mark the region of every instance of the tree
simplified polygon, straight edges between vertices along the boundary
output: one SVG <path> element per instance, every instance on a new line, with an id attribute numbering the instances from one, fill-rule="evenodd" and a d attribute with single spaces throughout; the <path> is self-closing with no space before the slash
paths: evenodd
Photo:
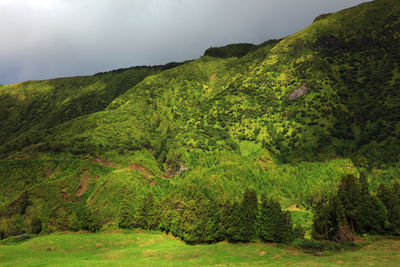
<path id="1" fill-rule="evenodd" d="M 27 233 L 34 234 L 39 234 L 42 230 L 42 222 L 39 217 L 38 217 L 34 215 L 34 216 L 25 220 L 25 228 Z"/>
<path id="2" fill-rule="evenodd" d="M 331 223 L 333 226 L 333 228 L 332 235 L 334 232 L 336 241 L 340 242 L 341 243 L 352 241 L 353 239 L 352 231 L 351 231 L 348 220 L 347 221 L 346 211 L 343 204 L 342 199 L 337 196 L 336 197 L 333 203 L 334 205 L 333 210 L 334 208 L 334 214 L 335 215 L 330 218 L 334 221 Z M 329 238 L 332 240 L 333 235 Z"/>
<path id="3" fill-rule="evenodd" d="M 240 205 L 239 203 L 235 201 L 231 206 L 230 212 L 230 216 L 228 218 L 228 226 L 226 230 L 226 236 L 228 241 L 231 242 L 237 242 L 241 241 L 241 237 L 240 233 L 241 229 L 241 215 L 240 217 L 241 210 Z"/>
<path id="4" fill-rule="evenodd" d="M 334 229 L 334 224 L 333 217 L 335 216 L 333 206 L 331 203 L 334 199 L 325 199 L 318 202 L 315 206 L 315 214 L 313 219 L 312 232 L 312 237 L 315 239 L 321 239 L 332 240 Z"/>
<path id="5" fill-rule="evenodd" d="M 95 233 L 96 232 L 100 230 L 102 225 L 98 209 L 94 207 L 88 207 L 84 206 L 78 210 L 77 215 L 81 224 L 81 228 L 84 230 Z"/>
<path id="6" fill-rule="evenodd" d="M 243 199 L 240 206 L 240 223 L 241 221 L 240 230 L 240 241 L 245 242 L 249 242 L 256 237 L 257 231 L 256 225 L 257 221 L 258 213 L 258 201 L 256 193 L 254 189 L 251 190 L 247 189 L 244 194 Z"/>
<path id="7" fill-rule="evenodd" d="M 282 233 L 282 243 L 289 243 L 294 240 L 295 236 L 294 234 L 293 221 L 292 223 L 291 215 L 289 211 L 283 211 L 282 214 L 283 221 L 282 219 L 283 224 L 281 229 Z"/>
<path id="8" fill-rule="evenodd" d="M 19 215 L 14 215 L 13 217 L 7 218 L 0 221 L 0 231 L 2 232 L 3 238 L 6 238 L 12 236 L 20 235 L 24 233 L 23 226 L 23 216 L 18 214 Z"/>
<path id="9" fill-rule="evenodd" d="M 305 235 L 305 231 L 303 227 L 300 225 L 296 225 L 293 229 L 294 238 L 303 239 L 304 239 Z"/>
<path id="10" fill-rule="evenodd" d="M 153 230 L 157 228 L 159 223 L 159 214 L 155 204 L 154 196 L 152 192 L 148 192 L 143 198 L 135 217 L 134 224 L 137 227 L 148 230 Z"/>
<path id="11" fill-rule="evenodd" d="M 201 199 L 199 199 L 196 201 L 192 199 L 185 204 L 185 208 L 183 209 L 183 213 L 181 218 L 182 234 L 180 237 L 187 243 L 192 244 L 203 243 L 207 241 L 207 235 L 206 230 L 208 219 L 207 205 L 205 201 Z"/>
<path id="12" fill-rule="evenodd" d="M 349 226 L 352 231 L 355 229 L 355 222 L 357 218 L 360 205 L 361 197 L 361 189 L 356 177 L 354 175 L 348 174 L 343 177 L 340 183 L 336 198 L 338 198 L 342 203 L 345 214 L 346 219 Z"/>
<path id="13" fill-rule="evenodd" d="M 267 241 L 274 242 L 276 239 L 276 223 L 278 220 L 279 215 L 278 214 L 277 207 L 276 203 L 269 199 L 264 195 L 263 194 L 261 204 L 259 222 L 259 235 L 262 240 Z"/>
<path id="14" fill-rule="evenodd" d="M 220 211 L 219 221 L 218 224 L 218 229 L 215 235 L 216 235 L 216 239 L 221 240 L 228 240 L 227 231 L 229 227 L 230 223 L 230 219 L 232 211 L 232 204 L 230 200 L 226 200 L 222 207 Z"/>
<path id="15" fill-rule="evenodd" d="M 181 206 L 180 201 L 174 193 L 173 193 L 164 198 L 160 203 L 160 219 L 159 228 L 161 231 L 165 231 L 167 234 L 170 232 L 175 235 L 176 233 L 180 231 L 180 230 L 176 228 L 180 228 L 179 224 L 178 223 L 180 220 L 179 210 L 180 204 Z"/>
<path id="16" fill-rule="evenodd" d="M 118 215 L 117 217 L 118 227 L 124 229 L 129 229 L 133 227 L 134 223 L 134 210 L 130 202 L 129 198 L 125 196 L 122 200 L 120 204 Z"/>
<path id="17" fill-rule="evenodd" d="M 224 239 L 220 236 L 219 231 L 220 223 L 222 215 L 222 205 L 218 205 L 218 203 L 212 198 L 208 201 L 207 205 L 208 207 L 207 214 L 208 219 L 206 227 L 206 240 L 208 243 L 212 243 L 221 241 Z"/>
<path id="18" fill-rule="evenodd" d="M 356 229 L 358 233 L 367 233 L 382 234 L 384 233 L 385 223 L 387 220 L 387 213 L 386 209 L 381 201 L 376 197 L 370 195 L 368 187 L 368 183 L 365 175 L 361 173 L 360 177 L 361 191 L 361 203 L 357 219 Z"/>
<path id="19" fill-rule="evenodd" d="M 393 182 L 390 188 L 381 182 L 380 187 L 379 185 L 377 196 L 383 203 L 386 208 L 388 214 L 388 218 L 390 225 L 388 228 L 390 228 L 391 233 L 395 235 L 400 235 L 400 203 L 399 198 L 396 192 L 397 190 L 396 182 Z"/>
<path id="20" fill-rule="evenodd" d="M 17 212 L 22 215 L 25 215 L 27 208 L 32 204 L 29 199 L 29 195 L 27 191 L 24 191 L 19 198 L 16 207 L 17 205 Z"/>
<path id="21" fill-rule="evenodd" d="M 278 201 L 273 199 L 269 199 L 264 195 L 262 198 L 259 221 L 259 235 L 261 239 L 265 241 L 282 243 L 291 241 L 294 237 L 293 226 L 290 213 L 286 211 L 283 211 Z"/>

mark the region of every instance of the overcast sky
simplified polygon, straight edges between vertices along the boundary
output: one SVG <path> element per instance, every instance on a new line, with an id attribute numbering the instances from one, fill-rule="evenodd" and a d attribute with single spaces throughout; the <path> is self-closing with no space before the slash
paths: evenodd
<path id="1" fill-rule="evenodd" d="M 333 12 L 367 1 L 357 0 L 0 0 L 0 84 L 14 83 L 27 80 L 93 74 L 97 72 L 138 65 L 151 65 L 196 58 L 202 55 L 205 49 L 209 47 L 241 42 L 259 43 L 272 38 L 278 38 L 292 34 L 311 24 L 314 18 L 321 13 Z"/>

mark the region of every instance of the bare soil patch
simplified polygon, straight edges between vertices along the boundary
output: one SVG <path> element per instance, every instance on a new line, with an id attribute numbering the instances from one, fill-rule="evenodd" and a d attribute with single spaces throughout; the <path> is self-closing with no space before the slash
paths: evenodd
<path id="1" fill-rule="evenodd" d="M 113 166 L 113 163 L 104 159 L 100 158 L 93 158 L 95 159 L 90 159 L 90 161 L 104 166 Z"/>
<path id="2" fill-rule="evenodd" d="M 283 210 L 292 211 L 305 211 L 303 210 L 302 210 L 296 207 L 296 205 L 293 205 Z"/>
<path id="3" fill-rule="evenodd" d="M 87 190 L 88 183 L 90 178 L 90 172 L 89 170 L 85 170 L 83 173 L 83 176 L 81 180 L 80 187 L 75 193 L 78 197 L 82 196 Z"/>
<path id="4" fill-rule="evenodd" d="M 147 170 L 141 166 L 136 164 L 137 163 L 131 163 L 128 168 L 132 170 L 135 170 L 143 174 L 148 178 L 150 178 L 154 176 L 155 175 L 151 172 Z"/>

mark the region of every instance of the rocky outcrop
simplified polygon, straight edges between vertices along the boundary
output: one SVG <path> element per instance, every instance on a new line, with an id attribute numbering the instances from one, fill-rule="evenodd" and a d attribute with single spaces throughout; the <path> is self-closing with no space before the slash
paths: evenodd
<path id="1" fill-rule="evenodd" d="M 307 94 L 309 92 L 309 88 L 307 86 L 305 82 L 302 86 L 289 95 L 288 98 L 290 100 L 294 100 L 298 98 L 303 95 Z"/>

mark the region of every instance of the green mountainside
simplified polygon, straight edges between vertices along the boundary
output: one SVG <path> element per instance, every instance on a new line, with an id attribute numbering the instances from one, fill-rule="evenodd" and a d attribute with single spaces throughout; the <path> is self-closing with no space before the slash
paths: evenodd
<path id="1" fill-rule="evenodd" d="M 320 16 L 307 28 L 285 39 L 268 41 L 260 45 L 240 44 L 208 49 L 203 57 L 193 61 L 152 67 L 137 67 L 83 77 L 66 78 L 44 81 L 33 81 L 0 87 L 0 225 L 26 224 L 33 218 L 40 218 L 45 232 L 76 229 L 81 210 L 87 208 L 99 212 L 102 225 L 115 225 L 120 207 L 127 200 L 137 212 L 143 197 L 151 191 L 157 200 L 163 200 L 164 209 L 180 213 L 194 206 L 193 199 L 239 200 L 245 188 L 253 188 L 259 196 L 266 194 L 279 200 L 285 208 L 297 204 L 309 208 L 319 199 L 334 192 L 342 176 L 349 174 L 358 176 L 360 170 L 366 171 L 371 187 L 376 188 L 379 182 L 387 182 L 400 177 L 400 2 L 396 0 L 377 0 L 335 13 Z M 298 212 L 293 220 L 308 228 L 310 212 Z"/>

